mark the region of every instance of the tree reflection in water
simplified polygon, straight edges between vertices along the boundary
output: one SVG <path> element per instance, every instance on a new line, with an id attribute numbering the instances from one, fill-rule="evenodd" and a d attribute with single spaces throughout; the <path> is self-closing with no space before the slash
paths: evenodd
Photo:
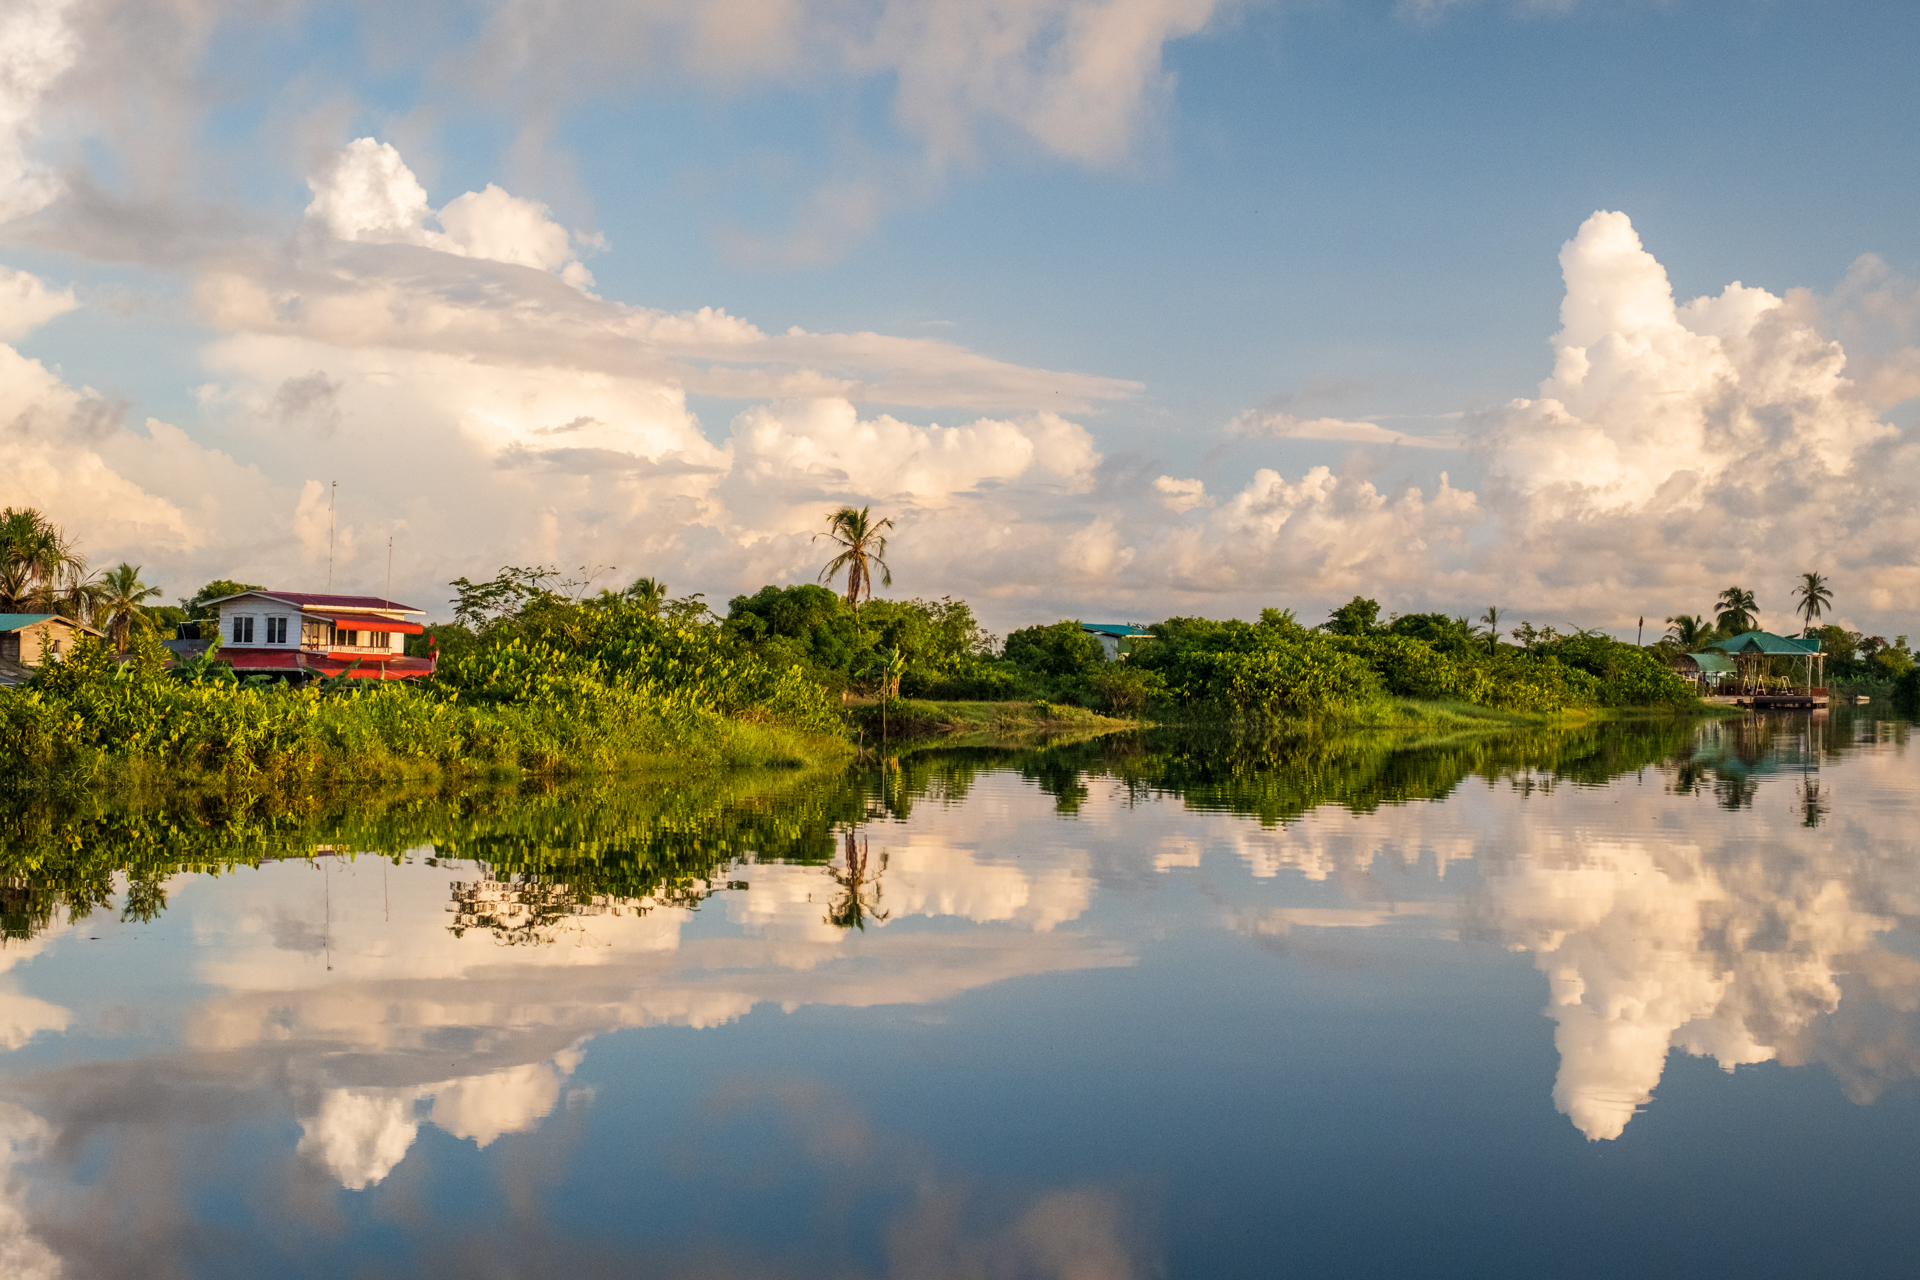
<path id="1" fill-rule="evenodd" d="M 843 865 L 831 865 L 825 870 L 835 883 L 836 891 L 830 900 L 825 922 L 842 929 L 855 928 L 864 931 L 867 921 L 884 922 L 890 914 L 879 906 L 882 893 L 881 877 L 887 867 L 887 852 L 883 850 L 877 867 L 869 873 L 870 854 L 867 838 L 850 830 L 844 834 Z"/>

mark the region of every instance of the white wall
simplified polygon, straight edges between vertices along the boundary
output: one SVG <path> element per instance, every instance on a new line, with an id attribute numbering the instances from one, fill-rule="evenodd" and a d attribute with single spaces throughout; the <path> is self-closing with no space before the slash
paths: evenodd
<path id="1" fill-rule="evenodd" d="M 296 608 L 254 596 L 247 596 L 219 605 L 221 644 L 228 647 L 281 649 L 290 650 L 299 648 L 300 613 Z M 287 640 L 280 644 L 268 645 L 266 621 L 270 616 L 287 618 Z M 233 619 L 249 617 L 254 619 L 252 642 L 238 642 L 234 640 Z"/>
<path id="2" fill-rule="evenodd" d="M 256 596 L 249 595 L 219 605 L 221 642 L 226 646 L 234 646 L 232 621 L 236 617 L 250 617 L 254 619 L 253 642 L 238 647 L 294 650 L 299 648 L 303 617 L 298 609 Z M 282 644 L 267 644 L 266 620 L 273 616 L 285 617 L 287 621 L 287 640 Z M 364 632 L 382 629 L 383 621 L 369 614 L 366 621 L 339 624 L 342 629 L 352 628 Z M 405 633 L 394 631 L 389 633 L 388 650 L 397 654 L 404 653 Z"/>

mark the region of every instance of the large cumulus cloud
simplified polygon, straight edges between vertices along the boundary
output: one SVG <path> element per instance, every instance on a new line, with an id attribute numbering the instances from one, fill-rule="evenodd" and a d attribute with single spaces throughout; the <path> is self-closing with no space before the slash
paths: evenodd
<path id="1" fill-rule="evenodd" d="M 1443 471 L 1437 493 L 1381 494 L 1368 481 L 1320 467 L 1293 481 L 1270 469 L 1154 547 L 1136 567 L 1190 593 L 1256 599 L 1258 592 L 1332 600 L 1353 589 L 1380 596 L 1391 607 L 1467 610 L 1492 602 L 1586 625 L 1631 626 L 1635 616 L 1702 611 L 1730 581 L 1759 589 L 1767 621 L 1787 626 L 1788 583 L 1802 570 L 1818 569 L 1841 583 L 1849 616 L 1863 622 L 1912 610 L 1920 584 L 1919 450 L 1880 414 L 1895 401 L 1911 347 L 1889 342 L 1866 388 L 1850 377 L 1845 349 L 1822 332 L 1823 310 L 1810 294 L 1779 296 L 1735 282 L 1718 295 L 1677 304 L 1666 274 L 1621 212 L 1599 212 L 1588 219 L 1560 254 L 1566 289 L 1552 371 L 1534 396 L 1466 416 L 1460 437 L 1487 477 L 1479 493 L 1454 489 Z M 1307 423 L 1270 414 L 1247 414 L 1230 425 L 1235 434 L 1374 439 L 1392 435 L 1369 423 Z M 1881 270 L 1874 299 L 1897 318 L 1901 299 Z M 1168 489 L 1198 482 L 1164 477 Z"/>

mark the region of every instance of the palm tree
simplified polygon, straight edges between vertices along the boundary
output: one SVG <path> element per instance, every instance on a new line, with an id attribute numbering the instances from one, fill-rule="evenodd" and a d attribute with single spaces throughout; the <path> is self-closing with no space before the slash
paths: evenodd
<path id="1" fill-rule="evenodd" d="M 1757 605 L 1754 592 L 1735 586 L 1730 586 L 1721 593 L 1716 603 L 1718 609 L 1716 623 L 1719 628 L 1731 635 L 1757 630 Z"/>
<path id="2" fill-rule="evenodd" d="M 668 587 L 664 582 L 649 576 L 643 576 L 630 585 L 623 594 L 628 600 L 638 605 L 650 616 L 657 617 L 667 597 Z"/>
<path id="3" fill-rule="evenodd" d="M 144 612 L 145 601 L 161 594 L 161 588 L 147 586 L 140 578 L 141 567 L 123 562 L 102 576 L 98 586 L 97 616 L 110 632 L 117 652 L 126 653 L 130 640 L 132 625 Z"/>
<path id="4" fill-rule="evenodd" d="M 1490 653 L 1496 651 L 1500 632 L 1500 612 L 1496 606 L 1489 606 L 1485 613 L 1481 614 L 1480 622 L 1486 625 L 1488 629 L 1487 639 Z"/>
<path id="5" fill-rule="evenodd" d="M 1808 571 L 1802 574 L 1800 586 L 1793 593 L 1801 599 L 1796 611 L 1804 617 L 1806 633 L 1811 634 L 1814 622 L 1823 616 L 1824 609 L 1833 606 L 1832 594 L 1827 580 L 1821 573 Z"/>
<path id="6" fill-rule="evenodd" d="M 1694 653 L 1711 640 L 1712 629 L 1705 619 L 1696 615 L 1681 614 L 1666 618 L 1668 625 L 1667 636 L 1675 641 L 1684 652 Z"/>
<path id="7" fill-rule="evenodd" d="M 826 537 L 842 550 L 822 570 L 819 580 L 828 583 L 844 569 L 846 573 L 846 599 L 850 605 L 858 605 L 863 591 L 869 599 L 872 593 L 873 565 L 879 566 L 882 586 L 892 587 L 890 569 L 884 560 L 888 540 L 879 531 L 893 527 L 892 519 L 870 520 L 870 507 L 842 507 L 830 515 L 827 530 L 814 538 Z"/>
<path id="8" fill-rule="evenodd" d="M 864 928 L 868 918 L 883 923 L 891 913 L 879 907 L 881 896 L 880 876 L 888 864 L 886 851 L 881 854 L 879 869 L 868 875 L 869 849 L 865 838 L 856 839 L 852 831 L 844 835 L 846 865 L 844 869 L 829 865 L 826 871 L 836 884 L 836 891 L 830 899 L 825 922 L 839 928 Z"/>
<path id="9" fill-rule="evenodd" d="M 9 612 L 24 612 L 49 602 L 72 552 L 57 528 L 34 508 L 8 508 L 0 512 L 0 607 Z"/>

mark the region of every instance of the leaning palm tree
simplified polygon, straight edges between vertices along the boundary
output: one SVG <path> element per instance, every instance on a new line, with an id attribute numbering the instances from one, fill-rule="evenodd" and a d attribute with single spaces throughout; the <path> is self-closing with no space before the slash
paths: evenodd
<path id="1" fill-rule="evenodd" d="M 1500 612 L 1497 606 L 1489 606 L 1478 620 L 1488 628 L 1487 639 L 1490 653 L 1496 651 L 1500 632 Z"/>
<path id="2" fill-rule="evenodd" d="M 1810 635 L 1814 624 L 1833 603 L 1831 590 L 1827 580 L 1821 573 L 1808 571 L 1801 575 L 1801 583 L 1793 592 L 1801 600 L 1795 611 L 1804 617 L 1806 630 Z"/>
<path id="3" fill-rule="evenodd" d="M 125 653 L 129 646 L 133 624 L 145 611 L 145 601 L 161 594 L 161 588 L 147 586 L 140 578 L 141 567 L 123 562 L 102 576 L 98 584 L 97 616 L 110 632 L 117 652 Z"/>
<path id="4" fill-rule="evenodd" d="M 1713 629 L 1705 619 L 1696 615 L 1682 614 L 1666 618 L 1668 626 L 1667 637 L 1673 639 L 1684 652 L 1692 653 L 1697 651 L 1710 641 Z"/>
<path id="5" fill-rule="evenodd" d="M 1719 628 L 1731 635 L 1757 630 L 1757 603 L 1753 592 L 1736 586 L 1730 586 L 1721 593 L 1716 603 L 1718 611 L 1715 621 Z"/>
<path id="6" fill-rule="evenodd" d="M 830 582 L 844 569 L 846 573 L 845 595 L 849 605 L 858 605 L 863 592 L 868 599 L 872 596 L 873 566 L 879 566 L 881 585 L 892 586 L 890 569 L 884 560 L 888 540 L 879 531 L 894 527 L 891 519 L 871 520 L 869 507 L 856 509 L 849 506 L 841 508 L 830 515 L 826 532 L 814 538 L 826 537 L 842 550 L 822 570 L 819 581 Z"/>

